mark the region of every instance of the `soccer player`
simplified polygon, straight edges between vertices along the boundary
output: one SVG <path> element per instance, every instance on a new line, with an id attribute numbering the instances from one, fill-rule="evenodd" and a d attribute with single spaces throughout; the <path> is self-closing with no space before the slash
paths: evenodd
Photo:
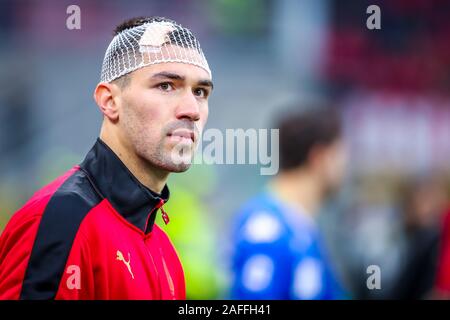
<path id="1" fill-rule="evenodd" d="M 331 193 L 339 186 L 343 172 L 346 157 L 344 151 L 338 118 L 332 112 L 312 110 L 304 113 L 289 113 L 278 125 L 280 136 L 280 172 L 269 183 L 266 191 L 247 202 L 239 211 L 234 230 L 233 281 L 231 299 L 336 299 L 345 298 L 328 259 L 319 231 L 314 218 L 324 198 Z"/>
<path id="2" fill-rule="evenodd" d="M 118 26 L 105 54 L 99 83 L 95 89 L 94 97 L 104 117 L 99 137 L 81 164 L 76 166 L 36 193 L 10 220 L 0 238 L 0 299 L 185 299 L 185 286 L 183 270 L 175 250 L 167 236 L 154 222 L 157 212 L 161 211 L 164 221 L 169 223 L 169 217 L 162 207 L 170 197 L 166 183 L 169 173 L 188 170 L 200 134 L 208 118 L 208 97 L 212 89 L 211 72 L 198 41 L 191 31 L 168 19 L 152 17 L 131 19 Z"/>

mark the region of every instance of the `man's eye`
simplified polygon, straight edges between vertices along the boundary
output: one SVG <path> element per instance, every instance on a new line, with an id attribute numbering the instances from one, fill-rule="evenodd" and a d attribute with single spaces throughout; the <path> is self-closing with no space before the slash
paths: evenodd
<path id="1" fill-rule="evenodd" d="M 171 91 L 173 88 L 172 84 L 168 83 L 162 83 L 158 85 L 159 88 L 164 91 Z"/>
<path id="2" fill-rule="evenodd" d="M 198 89 L 194 89 L 194 94 L 199 97 L 207 97 L 208 95 L 208 91 L 202 88 L 196 88 Z"/>

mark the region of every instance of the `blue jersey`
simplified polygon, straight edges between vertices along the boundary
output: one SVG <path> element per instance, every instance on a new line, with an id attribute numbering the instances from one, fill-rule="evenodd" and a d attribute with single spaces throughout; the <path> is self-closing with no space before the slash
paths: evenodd
<path id="1" fill-rule="evenodd" d="M 344 293 L 337 281 L 332 271 L 324 250 L 318 228 L 314 222 L 309 216 L 282 203 L 270 193 L 263 193 L 246 204 L 238 214 L 234 232 L 233 281 L 231 292 L 231 299 L 344 299 Z"/>

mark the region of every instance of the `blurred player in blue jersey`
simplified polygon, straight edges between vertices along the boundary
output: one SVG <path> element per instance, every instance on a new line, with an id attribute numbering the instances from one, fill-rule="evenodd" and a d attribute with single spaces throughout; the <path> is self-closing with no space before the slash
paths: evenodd
<path id="1" fill-rule="evenodd" d="M 344 293 L 341 286 L 338 282 L 328 259 L 321 236 L 315 221 L 315 215 L 318 211 L 323 200 L 339 187 L 344 171 L 346 158 L 341 137 L 340 121 L 335 113 L 325 109 L 311 109 L 307 112 L 291 113 L 285 116 L 276 127 L 280 129 L 280 171 L 270 182 L 263 193 L 248 201 L 238 212 L 233 237 L 234 241 L 232 299 L 345 299 Z"/>

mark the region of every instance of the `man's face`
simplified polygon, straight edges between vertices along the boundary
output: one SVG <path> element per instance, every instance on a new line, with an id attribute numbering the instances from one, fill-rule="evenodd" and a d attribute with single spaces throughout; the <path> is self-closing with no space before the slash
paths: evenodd
<path id="1" fill-rule="evenodd" d="M 328 194 L 334 193 L 340 186 L 346 171 L 347 161 L 346 147 L 341 139 L 337 139 L 336 141 L 327 146 L 324 150 L 321 172 L 322 172 L 325 188 L 325 193 Z"/>
<path id="2" fill-rule="evenodd" d="M 136 70 L 129 74 L 129 83 L 120 90 L 117 100 L 119 107 L 119 119 L 118 124 L 121 138 L 130 150 L 153 166 L 171 172 L 183 172 L 189 168 L 199 139 L 208 117 L 208 98 L 212 88 L 211 78 L 204 69 L 190 64 L 180 63 L 162 63 L 147 66 Z"/>

